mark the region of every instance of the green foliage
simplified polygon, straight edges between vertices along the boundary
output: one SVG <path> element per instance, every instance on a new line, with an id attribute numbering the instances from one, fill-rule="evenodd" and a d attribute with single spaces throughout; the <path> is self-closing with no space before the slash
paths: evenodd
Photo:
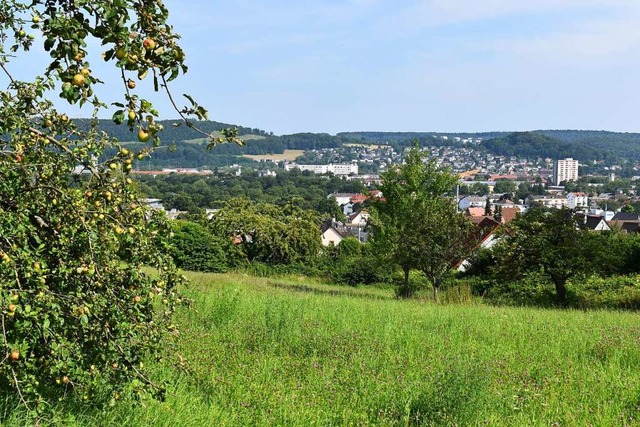
<path id="1" fill-rule="evenodd" d="M 168 209 L 184 206 L 195 206 L 201 209 L 222 207 L 225 201 L 239 197 L 245 197 L 255 202 L 282 205 L 295 198 L 298 206 L 307 210 L 315 210 L 326 216 L 339 218 L 340 212 L 334 199 L 326 198 L 330 194 L 335 192 L 344 193 L 362 193 L 366 190 L 361 182 L 344 180 L 337 177 L 330 178 L 303 174 L 298 171 L 280 172 L 276 177 L 260 177 L 256 175 L 211 177 L 187 176 L 173 175 L 153 178 L 149 177 L 141 178 L 143 192 L 149 197 L 160 198 Z"/>
<path id="2" fill-rule="evenodd" d="M 338 245 L 338 254 L 339 258 L 349 258 L 356 257 L 362 254 L 363 250 L 363 245 L 357 238 L 353 237 L 347 237 L 341 241 Z"/>
<path id="3" fill-rule="evenodd" d="M 515 193 L 517 189 L 515 182 L 508 180 L 498 180 L 494 188 L 494 193 L 499 194 L 504 194 Z"/>
<path id="4" fill-rule="evenodd" d="M 204 226 L 193 222 L 174 220 L 171 225 L 173 232 L 169 241 L 170 245 L 170 252 L 177 267 L 187 270 L 193 271 L 212 272 L 224 272 L 228 269 L 226 247 L 230 246 L 230 242 L 226 241 L 222 241 L 213 236 Z"/>
<path id="5" fill-rule="evenodd" d="M 530 208 L 525 214 L 520 216 L 510 223 L 507 231 L 499 244 L 494 250 L 496 259 L 495 274 L 502 279 L 517 279 L 530 272 L 540 272 L 548 277 L 555 285 L 557 296 L 560 301 L 565 301 L 567 297 L 566 281 L 577 274 L 585 274 L 592 270 L 594 266 L 588 261 L 594 248 L 587 246 L 588 240 L 583 238 L 587 234 L 580 230 L 578 221 L 573 211 L 564 209 L 547 212 L 542 209 Z"/>
<path id="6" fill-rule="evenodd" d="M 283 206 L 279 206 L 267 204 L 256 204 L 246 199 L 238 198 L 227 201 L 223 208 L 216 213 L 210 223 L 210 228 L 215 235 L 221 238 L 234 241 L 241 250 L 241 256 L 249 262 L 263 262 L 269 264 L 288 264 L 313 260 L 320 252 L 321 247 L 320 216 L 315 212 L 302 209 L 295 205 L 295 200 Z"/>
<path id="7" fill-rule="evenodd" d="M 327 276 L 337 283 L 353 286 L 362 285 L 369 285 L 379 283 L 390 283 L 393 273 L 388 266 L 380 264 L 379 259 L 367 251 L 360 255 L 355 255 L 338 259 L 334 264 L 327 266 L 326 271 Z"/>
<path id="8" fill-rule="evenodd" d="M 543 158 L 547 157 L 556 159 L 570 157 L 585 161 L 595 159 L 601 159 L 601 153 L 597 150 L 593 148 L 577 142 L 565 142 L 548 136 L 533 132 L 516 132 L 503 137 L 483 141 L 482 146 L 494 154 L 505 156 L 518 156 L 530 158 Z"/>
<path id="9" fill-rule="evenodd" d="M 141 207 L 135 185 L 128 176 L 136 160 L 150 154 L 159 142 L 160 125 L 153 121 L 157 113 L 151 102 L 135 93 L 133 78 L 144 79 L 147 75 L 168 91 L 168 83 L 186 71 L 183 52 L 172 29 L 166 22 L 168 12 L 161 2 L 110 1 L 70 2 L 60 0 L 24 2 L 15 0 L 0 3 L 0 66 L 9 83 L 0 93 L 0 319 L 0 391 L 3 402 L 15 397 L 24 408 L 42 413 L 47 404 L 64 398 L 98 404 L 113 399 L 163 395 L 163 386 L 154 382 L 144 365 L 170 346 L 175 330 L 171 315 L 181 300 L 176 288 L 182 282 L 167 253 L 163 236 L 167 226 L 163 218 Z M 92 92 L 101 77 L 92 74 L 89 59 L 100 58 L 101 52 L 90 51 L 90 46 L 103 46 L 102 56 L 122 78 L 125 93 L 123 102 L 114 103 L 113 122 L 125 124 L 129 132 L 139 129 L 139 139 L 149 139 L 150 145 L 133 152 L 97 130 L 97 120 L 90 121 L 87 128 L 78 129 L 65 114 L 57 110 L 48 96 L 55 91 L 69 104 L 92 106 L 94 118 L 106 107 Z M 52 62 L 32 81 L 22 81 L 11 74 L 14 59 L 27 57 L 34 43 L 42 43 Z M 190 107 L 178 111 L 182 117 L 207 115 L 194 101 Z M 148 273 L 142 266 L 151 267 L 158 272 Z"/>
<path id="10" fill-rule="evenodd" d="M 435 159 L 427 160 L 427 155 L 419 150 L 416 145 L 405 155 L 405 164 L 392 166 L 382 177 L 383 182 L 381 188 L 386 200 L 375 203 L 372 218 L 372 241 L 377 250 L 388 262 L 400 266 L 405 275 L 404 284 L 401 288 L 401 294 L 409 297 L 412 293 L 409 284 L 409 272 L 413 269 L 421 270 L 430 281 L 433 287 L 435 297 L 444 277 L 456 261 L 462 259 L 469 248 L 471 224 L 463 215 L 456 212 L 455 203 L 447 195 L 454 187 L 457 181 L 455 177 L 438 166 Z"/>

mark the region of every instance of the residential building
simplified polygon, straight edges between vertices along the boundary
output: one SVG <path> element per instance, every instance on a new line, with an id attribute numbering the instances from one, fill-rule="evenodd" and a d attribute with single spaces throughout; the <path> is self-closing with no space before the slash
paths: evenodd
<path id="1" fill-rule="evenodd" d="M 553 183 L 556 185 L 560 185 L 561 182 L 566 181 L 576 181 L 578 178 L 578 172 L 579 162 L 571 158 L 566 158 L 561 160 L 555 160 L 553 170 Z"/>
<path id="2" fill-rule="evenodd" d="M 316 174 L 323 174 L 332 173 L 335 175 L 358 175 L 358 164 L 336 164 L 314 165 L 300 165 L 291 163 L 285 165 L 285 170 L 291 170 L 297 168 L 303 171 L 310 171 Z"/>
<path id="3" fill-rule="evenodd" d="M 589 207 L 589 202 L 588 195 L 582 192 L 572 192 L 567 195 L 567 207 L 571 209 L 584 208 Z"/>
<path id="4" fill-rule="evenodd" d="M 458 201 L 458 206 L 460 210 L 465 211 L 470 208 L 475 207 L 479 207 L 483 208 L 486 206 L 487 198 L 483 196 L 467 196 Z"/>
<path id="5" fill-rule="evenodd" d="M 322 244 L 325 246 L 336 246 L 344 239 L 348 237 L 355 237 L 342 223 L 331 220 L 323 223 L 321 228 L 322 234 Z"/>

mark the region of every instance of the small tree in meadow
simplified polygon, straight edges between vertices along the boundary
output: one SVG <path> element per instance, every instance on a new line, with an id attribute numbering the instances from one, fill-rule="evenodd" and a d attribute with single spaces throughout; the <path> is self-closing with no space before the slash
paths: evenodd
<path id="1" fill-rule="evenodd" d="M 603 250 L 587 243 L 593 240 L 585 238 L 587 232 L 581 230 L 579 222 L 573 211 L 565 208 L 548 212 L 540 208 L 533 208 L 510 222 L 499 245 L 494 250 L 496 276 L 503 280 L 520 278 L 529 272 L 540 272 L 547 276 L 554 285 L 558 301 L 565 304 L 567 297 L 567 281 L 576 275 L 590 273 L 597 267 L 590 262 L 593 250 Z"/>
<path id="2" fill-rule="evenodd" d="M 449 195 L 455 187 L 457 180 L 449 171 L 438 166 L 435 159 L 428 159 L 426 153 L 420 151 L 417 146 L 406 152 L 404 165 L 395 165 L 382 175 L 382 183 L 381 190 L 386 200 L 375 202 L 372 218 L 372 242 L 380 255 L 390 263 L 400 266 L 404 274 L 404 279 L 399 295 L 409 297 L 413 292 L 409 283 L 410 270 L 417 269 L 423 271 L 433 286 L 434 300 L 438 300 L 438 291 L 444 278 L 455 262 L 464 257 L 470 247 L 469 241 L 471 225 L 461 213 L 456 212 L 455 203 Z"/>

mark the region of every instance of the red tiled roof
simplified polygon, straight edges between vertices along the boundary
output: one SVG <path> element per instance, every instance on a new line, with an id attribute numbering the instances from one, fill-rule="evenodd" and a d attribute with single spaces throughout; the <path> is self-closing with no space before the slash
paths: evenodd
<path id="1" fill-rule="evenodd" d="M 517 214 L 521 212 L 520 211 L 519 209 L 515 207 L 506 207 L 502 208 L 502 223 L 505 224 L 511 221 L 516 218 Z"/>
<path id="2" fill-rule="evenodd" d="M 358 194 L 351 197 L 350 201 L 354 203 L 354 204 L 358 203 L 362 203 L 368 199 L 368 197 L 364 195 L 360 194 Z"/>
<path id="3" fill-rule="evenodd" d="M 485 212 L 485 208 L 479 207 L 469 207 L 468 209 L 469 215 L 473 217 L 477 217 L 484 216 Z"/>

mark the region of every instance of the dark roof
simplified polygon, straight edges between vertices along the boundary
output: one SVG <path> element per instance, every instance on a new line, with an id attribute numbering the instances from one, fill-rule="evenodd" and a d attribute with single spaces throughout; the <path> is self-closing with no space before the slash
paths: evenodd
<path id="1" fill-rule="evenodd" d="M 495 226 L 499 225 L 499 222 L 495 220 L 496 219 L 492 216 L 487 216 L 484 215 L 480 216 L 473 216 L 469 217 L 469 220 L 475 225 L 479 227 L 483 228 L 487 226 Z"/>
<path id="2" fill-rule="evenodd" d="M 586 218 L 585 224 L 586 228 L 593 230 L 597 229 L 595 228 L 605 219 L 601 216 L 587 215 Z"/>
<path id="3" fill-rule="evenodd" d="M 333 228 L 341 237 L 345 238 L 350 237 L 354 237 L 353 233 L 341 223 L 329 220 L 322 223 L 321 228 L 321 233 L 325 233 L 328 229 Z"/>
<path id="4" fill-rule="evenodd" d="M 612 219 L 612 221 L 640 221 L 640 215 L 635 213 L 631 213 L 619 212 L 615 214 L 615 215 Z"/>
<path id="5" fill-rule="evenodd" d="M 628 233 L 635 233 L 640 232 L 640 224 L 635 222 L 623 222 L 620 229 Z"/>

